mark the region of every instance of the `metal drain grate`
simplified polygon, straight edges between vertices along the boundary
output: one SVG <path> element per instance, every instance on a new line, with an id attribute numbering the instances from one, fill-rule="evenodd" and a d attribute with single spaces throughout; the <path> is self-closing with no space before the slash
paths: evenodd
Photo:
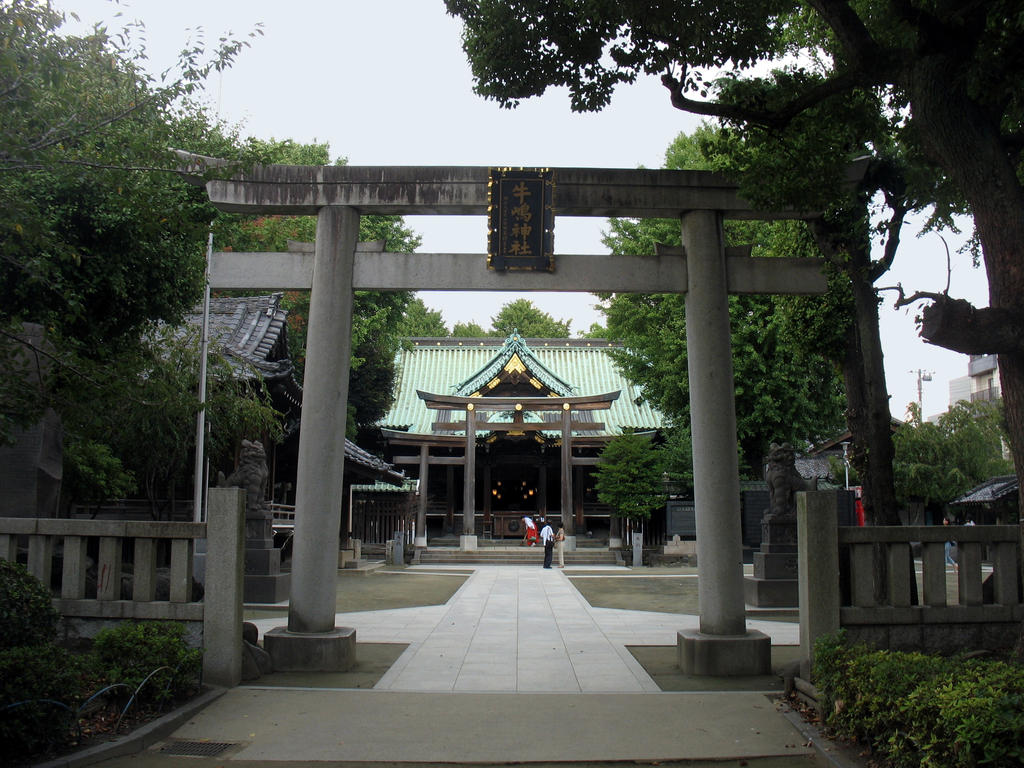
<path id="1" fill-rule="evenodd" d="M 178 756 L 212 757 L 219 756 L 223 752 L 230 747 L 235 746 L 233 743 L 180 741 L 166 744 L 159 749 L 159 753 Z"/>

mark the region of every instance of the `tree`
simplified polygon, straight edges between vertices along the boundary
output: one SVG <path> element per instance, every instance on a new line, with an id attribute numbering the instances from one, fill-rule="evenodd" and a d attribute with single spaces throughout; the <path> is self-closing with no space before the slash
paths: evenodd
<path id="1" fill-rule="evenodd" d="M 165 510 L 157 504 L 160 499 L 176 500 L 176 489 L 187 487 L 191 479 L 191 458 L 195 443 L 195 421 L 199 406 L 197 397 L 199 364 L 198 330 L 191 328 L 175 329 L 165 326 L 145 338 L 137 348 L 101 364 L 91 364 L 87 377 L 73 373 L 80 396 L 60 403 L 69 451 L 63 502 L 66 507 L 73 502 L 100 502 L 121 497 L 137 489 L 150 500 L 153 517 L 161 517 Z M 212 466 L 224 465 L 244 437 L 274 442 L 281 437 L 281 416 L 271 407 L 261 374 L 228 359 L 221 351 L 213 348 L 208 357 L 207 416 L 212 427 L 206 447 Z"/>
<path id="2" fill-rule="evenodd" d="M 991 403 L 968 403 L 961 400 L 940 417 L 936 423 L 924 422 L 917 404 L 911 404 L 911 419 L 901 426 L 895 436 L 896 455 L 895 468 L 897 494 L 903 503 L 917 498 L 928 506 L 942 506 L 989 478 L 1008 473 L 1012 467 L 1002 454 L 1004 435 L 1002 414 L 998 406 Z"/>
<path id="3" fill-rule="evenodd" d="M 526 338 L 569 338 L 571 320 L 560 321 L 538 308 L 529 299 L 517 299 L 504 305 L 495 317 L 491 317 L 492 331 L 495 335 L 507 337 L 516 332 Z"/>
<path id="4" fill-rule="evenodd" d="M 836 353 L 824 342 L 808 343 L 807 321 L 828 310 L 828 323 L 840 330 L 849 323 L 849 312 L 834 312 L 826 299 L 770 296 L 732 296 L 730 302 L 738 435 L 742 470 L 759 478 L 762 461 L 772 441 L 805 444 L 835 433 L 841 423 L 842 388 L 837 376 Z M 634 295 L 622 294 L 607 297 L 603 304 L 610 337 L 622 341 L 625 349 L 611 353 L 627 378 L 642 387 L 645 395 L 676 424 L 689 425 L 685 313 L 685 297 L 678 294 Z M 756 242 L 757 255 L 814 256 L 818 253 L 801 223 L 745 224 L 730 222 L 725 234 L 735 244 Z M 605 243 L 613 253 L 652 254 L 657 243 L 680 245 L 680 230 L 678 221 L 612 219 Z M 693 136 L 679 135 L 666 152 L 667 168 L 707 168 L 710 162 L 700 149 L 701 138 L 711 139 L 711 132 L 706 128 Z"/>
<path id="5" fill-rule="evenodd" d="M 428 309 L 422 300 L 418 297 L 412 299 L 406 307 L 399 330 L 400 336 L 411 337 L 446 337 L 450 335 L 443 319 L 441 312 Z"/>
<path id="6" fill-rule="evenodd" d="M 635 520 L 648 519 L 653 511 L 663 506 L 666 499 L 662 483 L 662 467 L 659 454 L 648 435 L 641 435 L 628 431 L 610 440 L 601 453 L 601 460 L 596 469 L 595 487 L 599 501 L 610 506 L 614 515 Z"/>
<path id="7" fill-rule="evenodd" d="M 1018 478 L 1024 478 L 1024 320 L 1018 297 L 1024 294 L 1024 179 L 1020 172 L 1024 54 L 1024 15 L 1013 1 L 912 3 L 875 0 L 856 4 L 821 0 L 798 4 L 764 0 L 740 3 L 678 2 L 658 6 L 632 1 L 596 4 L 589 2 L 446 0 L 447 9 L 465 22 L 464 47 L 474 71 L 477 92 L 508 106 L 557 85 L 568 87 L 574 110 L 599 110 L 609 102 L 616 84 L 633 82 L 642 74 L 660 74 L 673 107 L 779 134 L 821 106 L 852 105 L 859 120 L 884 119 L 907 152 L 930 162 L 933 200 L 943 206 L 962 207 L 973 215 L 976 237 L 989 279 L 990 308 L 974 308 L 947 295 L 915 294 L 933 301 L 923 312 L 922 336 L 928 341 L 964 353 L 998 353 L 1010 440 Z M 846 154 L 850 148 L 835 141 L 831 154 Z M 765 75 L 765 61 L 777 68 Z"/>
<path id="8" fill-rule="evenodd" d="M 410 292 L 356 291 L 352 315 L 352 355 L 350 367 L 348 436 L 355 439 L 360 428 L 369 428 L 383 416 L 392 401 L 395 372 L 394 358 L 400 344 L 402 320 L 412 296 Z M 222 249 L 244 252 L 286 251 L 289 240 L 313 242 L 316 231 L 316 218 L 309 216 L 248 216 L 221 214 L 214 225 L 215 239 Z M 412 253 L 422 241 L 398 216 L 368 215 L 360 218 L 360 241 L 382 240 L 389 251 Z M 303 145 L 287 140 L 279 141 L 254 141 L 254 151 L 259 153 L 263 162 L 326 165 L 331 161 L 327 143 Z M 289 310 L 289 340 L 297 375 L 300 379 L 304 370 L 306 327 L 309 309 L 309 291 L 287 292 L 283 305 Z M 338 158 L 336 164 L 344 164 L 346 159 Z"/>
<path id="9" fill-rule="evenodd" d="M 178 76 L 157 81 L 143 73 L 144 54 L 133 46 L 132 28 L 112 37 L 101 28 L 84 37 L 62 35 L 64 15 L 35 0 L 15 0 L 0 5 L 0 296 L 0 333 L 7 342 L 0 349 L 0 365 L 18 354 L 18 330 L 25 321 L 45 325 L 53 374 L 77 370 L 82 358 L 99 359 L 129 352 L 152 322 L 177 320 L 199 298 L 203 274 L 202 241 L 213 211 L 201 193 L 178 177 L 178 158 L 170 150 L 187 126 L 188 135 L 198 137 L 189 99 L 209 72 L 228 65 L 244 44 L 226 39 L 208 56 L 201 44 L 184 50 L 178 63 Z M 33 400 L 8 401 L 5 395 L 2 439 L 11 425 L 31 423 L 46 405 L 74 394 L 42 387 Z"/>
<path id="10" fill-rule="evenodd" d="M 490 335 L 480 325 L 474 322 L 459 322 L 454 324 L 451 335 L 458 338 L 481 338 Z"/>

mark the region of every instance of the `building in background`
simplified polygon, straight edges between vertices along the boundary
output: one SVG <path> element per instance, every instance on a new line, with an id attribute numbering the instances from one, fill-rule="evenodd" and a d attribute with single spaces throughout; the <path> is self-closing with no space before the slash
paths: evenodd
<path id="1" fill-rule="evenodd" d="M 989 402 L 1001 399 L 1001 389 L 996 355 L 971 355 L 968 364 L 968 375 L 954 379 L 949 382 L 949 401 L 950 407 L 959 401 L 978 402 Z"/>

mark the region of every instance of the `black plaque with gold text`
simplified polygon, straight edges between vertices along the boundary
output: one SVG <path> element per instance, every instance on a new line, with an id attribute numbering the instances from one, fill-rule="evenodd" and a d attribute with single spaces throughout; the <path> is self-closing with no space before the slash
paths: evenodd
<path id="1" fill-rule="evenodd" d="M 501 271 L 512 270 L 554 271 L 553 234 L 554 219 L 553 210 L 554 179 L 552 171 L 547 169 L 503 169 L 491 169 L 489 181 L 489 207 L 488 268 Z"/>

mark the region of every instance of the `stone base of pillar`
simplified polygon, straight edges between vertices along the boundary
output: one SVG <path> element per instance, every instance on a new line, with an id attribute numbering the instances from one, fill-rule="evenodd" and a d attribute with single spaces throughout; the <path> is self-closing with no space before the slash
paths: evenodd
<path id="1" fill-rule="evenodd" d="M 750 676 L 771 674 L 771 638 L 760 631 L 752 630 L 743 635 L 708 635 L 695 630 L 682 630 L 677 633 L 677 663 L 685 674 L 707 676 Z"/>
<path id="2" fill-rule="evenodd" d="M 246 574 L 244 578 L 244 602 L 269 604 L 278 603 L 288 600 L 290 593 L 291 573 L 279 573 L 277 574 Z"/>
<path id="3" fill-rule="evenodd" d="M 277 627 L 264 634 L 264 648 L 270 656 L 275 671 L 290 672 L 344 672 L 352 668 L 356 661 L 356 632 L 355 628 L 335 627 L 333 631 L 324 633 L 295 633 L 288 631 L 286 627 Z"/>
<path id="4" fill-rule="evenodd" d="M 791 579 L 744 577 L 744 597 L 746 604 L 758 607 L 773 608 L 798 606 L 799 598 L 798 579 Z"/>
<path id="5" fill-rule="evenodd" d="M 423 549 L 427 548 L 427 538 L 424 534 L 423 536 L 416 536 L 414 540 L 414 547 L 417 549 Z"/>
<path id="6" fill-rule="evenodd" d="M 621 549 L 623 546 L 623 539 L 620 537 L 609 537 L 609 549 Z"/>
<path id="7" fill-rule="evenodd" d="M 460 535 L 459 544 L 460 551 L 475 551 L 478 547 L 478 539 L 476 535 Z"/>
<path id="8" fill-rule="evenodd" d="M 564 542 L 563 551 L 568 552 L 572 552 L 577 550 L 577 537 L 574 535 L 566 535 Z"/>

